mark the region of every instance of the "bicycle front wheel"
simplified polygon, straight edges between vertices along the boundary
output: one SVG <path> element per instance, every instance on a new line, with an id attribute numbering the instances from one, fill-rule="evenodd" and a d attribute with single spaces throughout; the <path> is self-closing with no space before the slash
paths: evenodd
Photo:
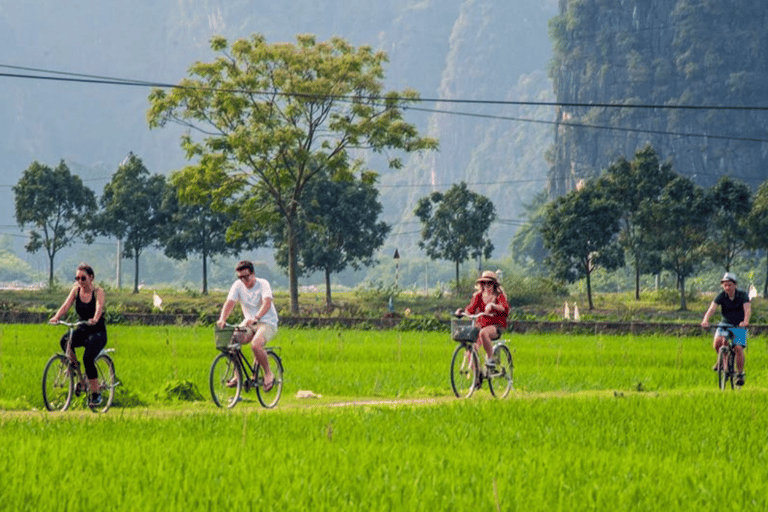
<path id="1" fill-rule="evenodd" d="M 270 368 L 274 376 L 274 381 L 270 391 L 265 391 L 264 386 L 264 372 L 261 366 L 257 366 L 255 379 L 258 384 L 256 388 L 256 393 L 259 401 L 264 408 L 274 408 L 277 404 L 282 394 L 283 380 L 283 369 L 281 360 L 277 354 L 267 349 L 267 354 Z"/>
<path id="2" fill-rule="evenodd" d="M 239 400 L 243 383 L 242 373 L 235 357 L 225 353 L 221 353 L 214 360 L 211 366 L 209 380 L 210 389 L 213 401 L 219 407 L 233 408 Z"/>
<path id="3" fill-rule="evenodd" d="M 456 348 L 452 356 L 450 373 L 452 389 L 456 397 L 470 397 L 473 393 L 479 383 L 479 369 L 477 353 L 473 348 L 471 344 L 459 344 Z"/>
<path id="4" fill-rule="evenodd" d="M 69 406 L 72 399 L 74 388 L 74 377 L 69 370 L 69 361 L 64 355 L 56 354 L 49 359 L 45 367 L 42 379 L 42 394 L 44 403 L 48 411 L 65 411 Z"/>
<path id="5" fill-rule="evenodd" d="M 105 413 L 112 405 L 114 398 L 114 392 L 116 384 L 115 370 L 113 360 L 107 355 L 102 354 L 96 358 L 95 363 L 98 373 L 97 382 L 98 380 L 98 391 L 101 396 L 101 403 L 98 405 L 91 406 L 92 411 Z"/>
<path id="6" fill-rule="evenodd" d="M 717 367 L 717 371 L 718 385 L 721 390 L 725 390 L 728 378 L 728 372 L 727 349 L 721 349 L 718 353 Z"/>
<path id="7" fill-rule="evenodd" d="M 494 357 L 497 362 L 497 367 L 489 370 L 489 385 L 491 393 L 496 397 L 503 398 L 507 396 L 513 387 L 513 361 L 511 353 L 505 345 L 497 345 L 494 349 Z"/>

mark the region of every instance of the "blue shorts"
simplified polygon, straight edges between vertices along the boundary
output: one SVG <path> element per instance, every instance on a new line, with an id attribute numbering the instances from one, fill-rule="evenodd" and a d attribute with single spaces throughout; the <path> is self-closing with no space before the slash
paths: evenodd
<path id="1" fill-rule="evenodd" d="M 733 343 L 735 345 L 739 345 L 746 348 L 747 346 L 747 328 L 732 327 L 728 329 L 734 334 Z M 718 327 L 715 333 L 715 336 L 722 336 L 727 338 L 728 334 L 726 328 Z"/>

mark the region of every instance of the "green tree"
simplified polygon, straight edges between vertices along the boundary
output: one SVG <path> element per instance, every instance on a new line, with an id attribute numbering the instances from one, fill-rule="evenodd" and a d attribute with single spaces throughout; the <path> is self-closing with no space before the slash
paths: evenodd
<path id="1" fill-rule="evenodd" d="M 711 203 L 703 189 L 684 176 L 678 176 L 665 186 L 657 201 L 653 205 L 649 212 L 650 218 L 646 221 L 651 228 L 651 232 L 656 248 L 661 251 L 661 265 L 676 275 L 680 299 L 680 310 L 687 310 L 685 290 L 685 279 L 694 273 L 703 260 L 706 252 L 706 243 L 708 239 L 708 232 L 706 228 L 712 210 Z"/>
<path id="2" fill-rule="evenodd" d="M 621 207 L 592 182 L 588 182 L 583 188 L 571 192 L 554 200 L 547 208 L 545 221 L 541 229 L 544 245 L 550 252 L 545 261 L 556 278 L 569 282 L 574 282 L 585 277 L 589 310 L 594 309 L 591 285 L 591 276 L 596 268 L 601 267 L 611 271 L 624 265 L 623 252 L 617 242 L 617 237 L 620 227 L 619 219 L 621 212 Z"/>
<path id="3" fill-rule="evenodd" d="M 607 194 L 622 207 L 618 240 L 623 249 L 632 257 L 635 274 L 635 299 L 640 300 L 640 276 L 653 269 L 653 261 L 658 259 L 651 246 L 652 242 L 648 239 L 650 216 L 645 213 L 654 203 L 659 196 L 664 186 L 676 177 L 670 162 L 661 164 L 655 151 L 650 145 L 641 150 L 636 152 L 633 160 L 629 161 L 622 157 L 608 167 L 598 181 L 598 186 L 604 187 Z"/>
<path id="4" fill-rule="evenodd" d="M 488 198 L 469 190 L 465 182 L 452 186 L 446 193 L 434 192 L 429 196 L 420 199 L 414 212 L 423 225 L 419 247 L 424 249 L 431 259 L 444 259 L 455 263 L 456 293 L 459 294 L 459 265 L 470 258 L 490 257 L 494 248 L 488 233 L 491 224 L 496 218 L 495 206 Z"/>
<path id="5" fill-rule="evenodd" d="M 210 48 L 220 55 L 210 63 L 198 62 L 189 67 L 190 76 L 170 91 L 158 89 L 151 93 L 148 120 L 151 127 L 177 122 L 200 130 L 201 141 L 185 134 L 181 142 L 188 158 L 197 162 L 182 170 L 184 187 L 210 190 L 215 202 L 223 197 L 236 199 L 242 216 L 250 226 L 263 227 L 273 224 L 276 211 L 284 223 L 288 249 L 288 267 L 291 310 L 298 313 L 299 208 L 303 190 L 322 173 L 333 176 L 350 168 L 350 151 L 370 150 L 381 153 L 393 148 L 407 152 L 436 148 L 436 140 L 420 137 L 415 127 L 403 120 L 404 107 L 419 97 L 411 90 L 383 93 L 385 54 L 364 46 L 355 48 L 339 37 L 319 44 L 313 35 L 298 35 L 295 43 L 268 44 L 262 35 L 254 34 L 250 38 L 237 40 L 231 46 L 224 37 L 213 37 Z M 390 167 L 401 167 L 399 158 L 388 158 Z M 268 205 L 260 202 L 264 192 L 272 199 Z"/>
<path id="6" fill-rule="evenodd" d="M 164 255 L 177 260 L 187 259 L 191 253 L 200 255 L 202 263 L 202 295 L 208 295 L 208 262 L 220 255 L 233 255 L 246 248 L 254 248 L 264 244 L 267 238 L 263 235 L 257 238 L 244 236 L 227 240 L 227 230 L 236 220 L 237 212 L 231 208 L 215 210 L 209 197 L 207 201 L 203 198 L 192 200 L 181 195 L 172 181 L 166 187 L 164 192 L 162 210 L 169 220 L 160 227 L 160 242 L 164 248 Z"/>
<path id="7" fill-rule="evenodd" d="M 538 273 L 548 253 L 544 246 L 541 228 L 545 220 L 547 205 L 549 201 L 549 195 L 547 190 L 543 190 L 535 195 L 530 203 L 523 205 L 525 210 L 523 214 L 527 219 L 515 234 L 510 244 L 510 252 L 514 261 Z"/>
<path id="8" fill-rule="evenodd" d="M 48 257 L 49 267 L 49 287 L 54 284 L 54 259 L 57 252 L 81 238 L 87 243 L 91 243 L 93 239 L 90 229 L 90 224 L 97 210 L 97 205 L 94 192 L 84 185 L 78 176 L 72 175 L 67 165 L 62 159 L 55 170 L 35 161 L 24 172 L 18 183 L 14 187 L 16 221 L 23 228 L 28 225 L 32 226 L 25 249 L 32 254 L 44 247 Z"/>
<path id="9" fill-rule="evenodd" d="M 161 229 L 168 221 L 167 213 L 162 209 L 164 189 L 166 185 L 164 176 L 158 175 L 151 175 L 140 159 L 131 152 L 124 162 L 120 165 L 110 181 L 105 187 L 100 202 L 102 210 L 99 220 L 99 232 L 105 235 L 115 237 L 122 242 L 123 256 L 134 260 L 135 265 L 133 294 L 139 292 L 139 259 L 142 252 L 159 241 Z"/>
<path id="10" fill-rule="evenodd" d="M 749 244 L 749 228 L 747 222 L 752 206 L 752 193 L 748 185 L 744 183 L 724 175 L 709 191 L 709 195 L 713 209 L 708 227 L 709 237 L 707 252 L 710 258 L 715 264 L 720 265 L 727 271 L 731 271 L 731 266 L 737 256 L 746 250 Z"/>
<path id="11" fill-rule="evenodd" d="M 378 199 L 379 192 L 375 187 L 375 173 L 363 173 L 359 180 L 351 176 L 346 179 L 315 179 L 305 190 L 301 200 L 301 229 L 299 235 L 301 240 L 299 273 L 303 274 L 315 271 L 324 271 L 327 309 L 332 307 L 330 274 L 341 272 L 350 266 L 356 270 L 373 263 L 375 251 L 382 245 L 391 228 L 385 223 L 377 220 L 383 208 Z M 288 267 L 288 249 L 283 232 L 279 231 L 274 239 L 277 247 L 276 262 L 284 268 Z"/>
<path id="12" fill-rule="evenodd" d="M 766 278 L 763 291 L 763 297 L 768 299 L 768 181 L 764 181 L 760 186 L 754 196 L 751 209 L 747 219 L 747 226 L 749 230 L 749 244 L 751 248 L 765 250 L 766 260 Z"/>

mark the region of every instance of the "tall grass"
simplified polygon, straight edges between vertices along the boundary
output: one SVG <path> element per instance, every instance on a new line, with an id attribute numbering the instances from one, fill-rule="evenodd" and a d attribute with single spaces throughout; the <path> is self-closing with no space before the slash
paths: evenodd
<path id="1" fill-rule="evenodd" d="M 271 345 L 279 346 L 285 369 L 284 404 L 297 403 L 293 396 L 300 390 L 310 390 L 329 399 L 355 397 L 384 398 L 411 397 L 450 397 L 448 374 L 450 357 L 455 345 L 446 334 L 392 331 L 362 331 L 327 329 L 304 330 L 283 328 Z M 666 336 L 625 336 L 532 334 L 508 336 L 515 361 L 515 385 L 519 393 L 535 392 L 599 390 L 634 391 L 660 391 L 714 386 L 715 376 L 708 369 L 715 362 L 709 336 L 682 338 Z M 192 384 L 204 399 L 192 407 L 214 407 L 208 397 L 208 374 L 210 365 L 217 352 L 214 347 L 212 328 L 171 326 L 153 327 L 118 326 L 110 326 L 108 347 L 117 349 L 113 354 L 119 381 L 118 406 L 165 404 L 168 388 L 179 382 Z M 44 325 L 0 325 L 0 409 L 41 409 L 40 379 L 45 362 L 58 347 L 58 339 L 64 332 L 63 328 Z M 768 339 L 754 336 L 750 341 L 747 359 L 748 383 L 764 382 Z M 243 347 L 247 357 L 252 358 L 249 347 Z"/>
<path id="2" fill-rule="evenodd" d="M 747 387 L 737 393 L 717 391 L 711 365 L 715 357 L 708 338 L 537 335 L 509 337 L 516 364 L 516 390 L 508 400 L 492 400 L 485 389 L 469 400 L 451 399 L 447 365 L 454 345 L 445 335 L 430 333 L 282 329 L 276 340 L 286 365 L 285 398 L 275 410 L 261 409 L 256 402 L 239 404 L 234 410 L 215 409 L 207 394 L 208 367 L 215 354 L 210 328 L 112 326 L 109 346 L 114 347 L 118 378 L 144 405 L 122 404 L 102 416 L 85 412 L 48 413 L 40 411 L 39 382 L 44 363 L 56 347 L 61 328 L 0 325 L 0 407 L 26 410 L 0 412 L 3 449 L 0 455 L 0 510 L 343 510 L 711 510 L 727 508 L 765 510 L 768 499 L 761 488 L 768 475 L 765 413 L 768 395 L 765 385 L 766 339 L 750 340 Z M 174 381 L 189 381 L 199 388 L 205 400 L 168 402 L 161 391 Z M 421 403 L 348 405 L 350 399 L 396 399 L 421 398 Z M 301 388 L 325 395 L 321 400 L 303 401 L 293 396 Z"/>
<path id="3" fill-rule="evenodd" d="M 179 412 L 166 414 L 117 410 L 104 416 L 32 413 L 22 416 L 0 415 L 0 426 L 6 441 L 0 461 L 3 510 L 252 510 L 528 510 L 532 511 L 627 510 L 764 510 L 768 502 L 762 486 L 768 474 L 764 411 L 768 401 L 765 391 L 745 390 L 739 394 L 704 391 L 683 394 L 579 395 L 494 401 L 487 399 L 449 402 L 433 406 L 380 406 L 329 408 Z"/>

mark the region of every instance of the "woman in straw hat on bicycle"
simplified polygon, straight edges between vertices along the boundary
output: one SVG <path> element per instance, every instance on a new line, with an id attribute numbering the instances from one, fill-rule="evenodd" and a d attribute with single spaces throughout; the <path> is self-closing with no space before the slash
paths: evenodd
<path id="1" fill-rule="evenodd" d="M 468 306 L 463 309 L 458 309 L 455 315 L 463 315 L 480 314 L 476 321 L 476 325 L 479 329 L 477 344 L 482 345 L 486 353 L 486 366 L 493 368 L 497 363 L 493 357 L 493 341 L 498 339 L 507 327 L 507 317 L 510 309 L 507 299 L 495 273 L 491 271 L 485 271 L 476 282 L 476 290 Z"/>

